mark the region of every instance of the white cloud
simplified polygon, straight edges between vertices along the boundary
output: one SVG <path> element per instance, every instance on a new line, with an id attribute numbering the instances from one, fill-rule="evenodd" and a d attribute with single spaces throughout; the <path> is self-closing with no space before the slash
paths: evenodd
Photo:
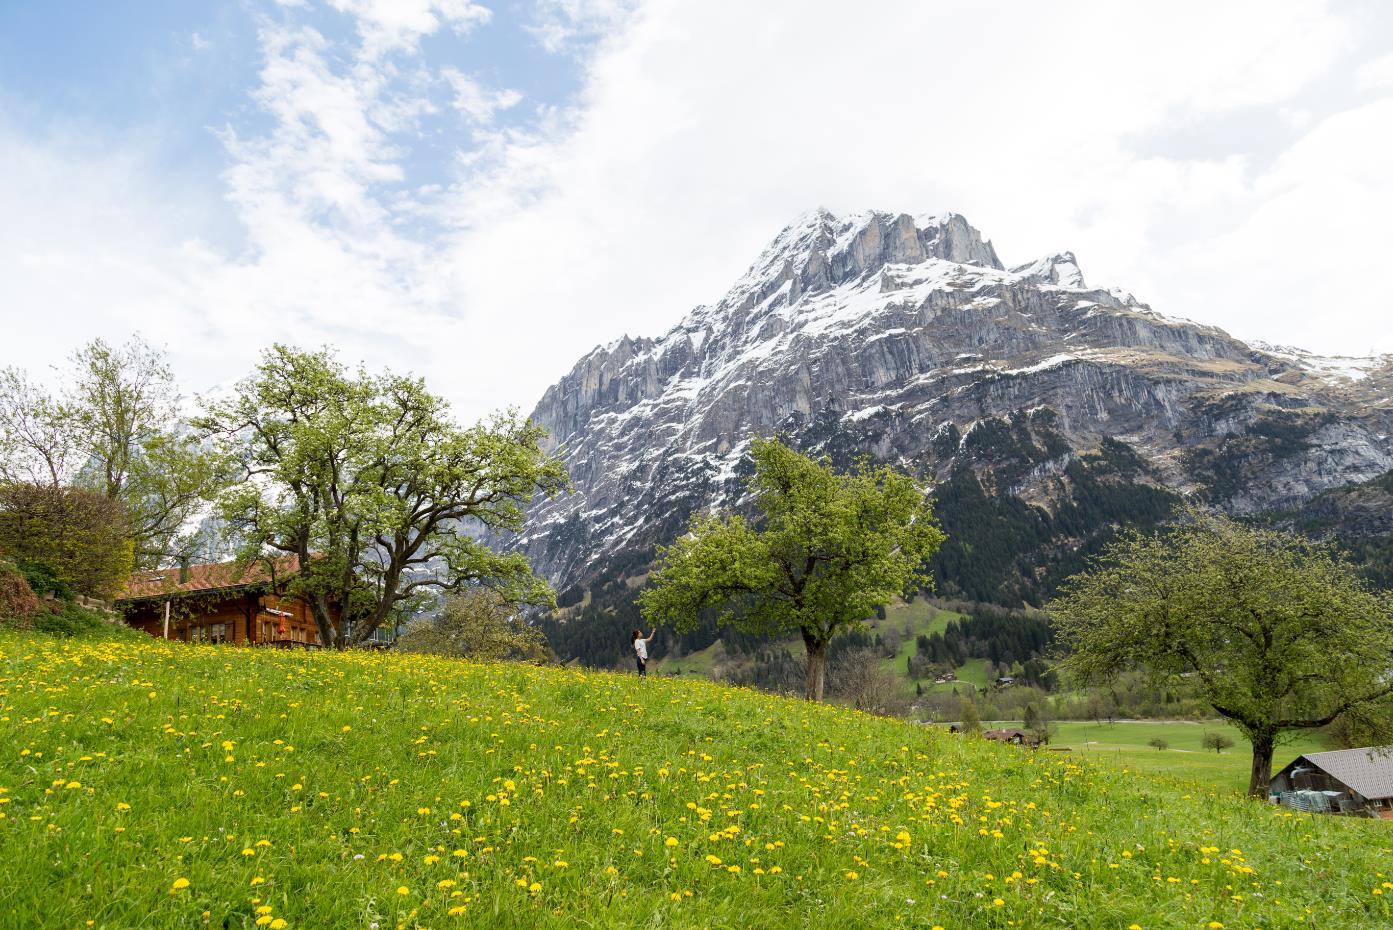
<path id="1" fill-rule="evenodd" d="M 1365 90 L 1386 90 L 1393 89 L 1393 54 L 1387 54 L 1366 62 L 1360 66 L 1356 74 L 1356 83 L 1359 88 Z"/>
<path id="2" fill-rule="evenodd" d="M 1181 4 L 1157 8 L 1112 4 L 1011 6 L 1009 15 L 965 16 L 957 5 L 917 3 L 819 16 L 801 3 L 764 3 L 743 17 L 727 5 L 655 2 L 592 62 L 585 98 L 571 130 L 552 145 L 522 145 L 496 165 L 485 191 L 520 187 L 488 223 L 471 233 L 457 250 L 471 317 L 500 335 L 520 314 L 548 338 L 532 343 L 537 371 L 509 372 L 499 394 L 523 378 L 533 398 L 586 348 L 620 334 L 658 334 L 691 305 L 716 298 L 784 222 L 808 206 L 962 212 L 995 239 L 1006 261 L 1024 261 L 1063 247 L 1076 250 L 1091 281 L 1130 288 L 1165 311 L 1235 328 L 1241 335 L 1308 344 L 1320 350 L 1367 351 L 1371 304 L 1350 295 L 1315 321 L 1305 308 L 1315 294 L 1265 287 L 1262 307 L 1238 299 L 1230 282 L 1277 273 L 1290 259 L 1262 253 L 1261 237 L 1244 238 L 1244 228 L 1274 189 L 1258 180 L 1274 153 L 1239 135 L 1220 153 L 1198 157 L 1135 150 L 1136 136 L 1200 131 L 1263 110 L 1300 133 L 1291 102 L 1345 63 L 1355 24 L 1317 5 Z M 1323 163 L 1287 173 L 1291 184 L 1313 184 L 1303 201 L 1308 229 L 1329 229 L 1316 186 L 1341 184 L 1345 160 L 1326 150 Z M 1332 236 L 1357 262 L 1380 263 L 1386 235 Z M 1377 204 L 1391 182 L 1372 177 L 1365 192 Z M 1205 259 L 1205 242 L 1229 257 L 1232 267 Z M 489 307 L 512 308 L 498 323 Z"/>
<path id="3" fill-rule="evenodd" d="M 627 2 L 544 0 L 537 14 L 539 42 L 578 54 L 584 88 L 572 108 L 527 108 L 516 92 L 479 82 L 466 61 L 423 62 L 422 36 L 478 28 L 488 14 L 472 3 L 329 0 L 356 21 L 357 43 L 337 45 L 294 20 L 263 27 L 264 67 L 254 100 L 270 127 L 225 130 L 230 161 L 222 188 L 245 230 L 245 249 L 229 255 L 200 240 L 201 203 L 144 172 L 140 151 L 102 158 L 67 139 L 32 140 L 0 127 L 0 198 L 13 218 L 0 232 L 0 307 L 43 307 L 20 323 L 27 348 L 0 347 L 0 363 L 22 361 L 96 331 L 117 337 L 134 328 L 171 345 L 188 384 L 197 388 L 242 374 L 270 340 L 341 345 L 346 358 L 420 372 L 471 416 L 505 404 L 529 407 L 589 347 L 622 334 L 660 334 L 695 303 L 715 299 L 786 220 L 810 206 L 961 212 L 993 238 L 1008 263 L 1073 248 L 1091 283 L 1124 286 L 1163 311 L 1229 327 L 1239 334 L 1331 352 L 1393 351 L 1386 297 L 1367 281 L 1388 248 L 1382 221 L 1393 209 L 1391 96 L 1376 77 L 1391 34 L 1323 4 L 1228 3 L 1014 5 L 969 15 L 960 4 L 911 2 L 815 8 L 797 0 L 698 4 L 653 0 L 632 13 Z M 454 108 L 468 118 L 447 186 L 414 184 L 411 156 L 429 120 Z M 1340 97 L 1335 87 L 1361 88 L 1362 99 Z"/>
<path id="4" fill-rule="evenodd" d="M 470 0 L 328 0 L 330 6 L 354 17 L 364 53 L 373 59 L 385 53 L 414 49 L 421 38 L 447 26 L 462 34 L 488 22 L 492 15 L 489 9 Z"/>
<path id="5" fill-rule="evenodd" d="M 1370 274 L 1384 265 L 1389 247 L 1388 217 L 1393 216 L 1393 187 L 1386 170 L 1393 161 L 1393 96 L 1330 117 L 1316 125 L 1247 188 L 1241 201 L 1245 214 L 1240 221 L 1173 251 L 1176 272 L 1161 288 L 1179 304 L 1246 336 L 1351 354 L 1393 352 L 1392 302 Z"/>
<path id="6" fill-rule="evenodd" d="M 534 17 L 530 30 L 544 48 L 551 52 L 560 52 L 573 47 L 579 40 L 612 34 L 624 26 L 639 4 L 639 0 L 538 0 L 534 7 Z"/>
<path id="7" fill-rule="evenodd" d="M 454 68 L 445 68 L 441 75 L 449 82 L 454 92 L 453 105 L 473 123 L 486 126 L 492 124 L 498 113 L 514 106 L 522 100 L 522 94 L 517 90 L 492 88 Z"/>

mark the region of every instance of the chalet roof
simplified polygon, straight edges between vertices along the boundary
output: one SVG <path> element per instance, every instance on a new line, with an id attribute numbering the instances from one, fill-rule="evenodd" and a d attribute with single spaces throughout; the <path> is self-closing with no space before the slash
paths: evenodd
<path id="1" fill-rule="evenodd" d="M 243 588 L 268 582 L 272 578 L 264 562 L 240 566 L 235 562 L 198 564 L 188 566 L 187 581 L 180 582 L 182 570 L 179 566 L 133 573 L 116 601 L 128 601 L 146 598 L 175 596 Z M 295 555 L 285 555 L 273 560 L 276 577 L 290 576 L 299 570 L 299 558 Z"/>
<path id="2" fill-rule="evenodd" d="M 1018 737 L 1027 737 L 1030 735 L 1026 731 L 1016 728 L 1001 728 L 986 731 L 983 736 L 989 739 L 996 739 Z"/>
<path id="3" fill-rule="evenodd" d="M 1305 754 L 1282 770 L 1288 772 L 1303 761 L 1314 765 L 1367 799 L 1374 800 L 1393 797 L 1393 747 L 1366 747 Z"/>

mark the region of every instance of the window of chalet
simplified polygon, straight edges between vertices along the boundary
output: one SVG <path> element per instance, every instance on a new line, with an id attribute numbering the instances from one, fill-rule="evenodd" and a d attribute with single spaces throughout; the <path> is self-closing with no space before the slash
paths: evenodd
<path id="1" fill-rule="evenodd" d="M 195 626 L 190 626 L 187 632 L 188 642 L 226 643 L 227 625 L 224 623 L 212 623 Z"/>

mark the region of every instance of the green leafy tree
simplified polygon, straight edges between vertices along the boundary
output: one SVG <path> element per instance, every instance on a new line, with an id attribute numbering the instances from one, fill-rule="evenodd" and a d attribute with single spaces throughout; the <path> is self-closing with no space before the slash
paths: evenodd
<path id="1" fill-rule="evenodd" d="M 1161 737 L 1154 737 L 1148 741 L 1148 745 L 1160 751 L 1168 750 L 1169 744 L 1168 740 Z"/>
<path id="2" fill-rule="evenodd" d="M 48 484 L 55 488 L 71 485 L 100 494 L 121 504 L 136 567 L 153 567 L 185 551 L 189 524 L 218 491 L 225 476 L 224 461 L 201 445 L 186 427 L 180 411 L 181 400 L 164 353 L 137 337 L 116 348 L 97 338 L 76 352 L 60 375 L 64 390 L 52 395 L 18 369 L 0 370 L 0 476 L 12 481 Z"/>
<path id="3" fill-rule="evenodd" d="M 931 500 L 913 479 L 888 467 L 872 467 L 864 462 L 847 474 L 836 473 L 828 463 L 798 453 L 777 440 L 753 440 L 755 525 L 736 514 L 697 516 L 689 534 L 659 552 L 659 562 L 639 600 L 644 617 L 653 624 L 669 624 L 681 631 L 695 627 L 703 610 L 716 610 L 717 622 L 746 632 L 773 636 L 800 633 L 807 649 L 805 697 L 821 701 L 825 684 L 828 644 L 838 633 L 858 627 L 893 597 L 930 585 L 924 565 L 945 538 L 934 519 Z"/>
<path id="4" fill-rule="evenodd" d="M 519 613 L 516 605 L 509 602 L 498 592 L 485 588 L 474 588 L 448 596 L 438 615 L 413 621 L 396 643 L 396 648 L 401 651 L 466 657 L 482 661 L 544 661 L 551 656 L 550 647 L 539 629 L 526 623 Z"/>
<path id="5" fill-rule="evenodd" d="M 1206 749 L 1212 749 L 1219 755 L 1224 749 L 1231 748 L 1234 744 L 1234 739 L 1223 733 L 1210 731 L 1206 731 L 1202 737 L 1202 747 Z"/>
<path id="6" fill-rule="evenodd" d="M 69 487 L 14 482 L 0 485 L 0 551 L 15 563 L 36 590 L 71 597 L 74 593 L 99 598 L 112 598 L 131 572 L 132 556 L 125 515 L 120 503 L 97 493 Z"/>
<path id="7" fill-rule="evenodd" d="M 243 471 L 245 479 L 221 495 L 218 511 L 246 559 L 289 553 L 299 557 L 300 571 L 285 582 L 287 591 L 304 597 L 316 618 L 322 641 L 340 649 L 364 642 L 378 629 L 410 614 L 430 593 L 488 586 L 509 603 L 554 605 L 554 595 L 520 553 L 498 554 L 460 529 L 469 524 L 514 532 L 523 526 L 523 506 L 537 494 L 555 494 L 568 484 L 563 466 L 541 450 L 542 428 L 509 413 L 467 429 L 455 425 L 445 400 L 430 393 L 420 379 L 386 373 L 349 372 L 327 352 L 306 352 L 278 345 L 267 351 L 254 374 L 239 384 L 230 399 L 210 404 L 197 423 Z M 336 625 L 333 607 L 341 608 L 345 623 Z"/>
<path id="8" fill-rule="evenodd" d="M 1274 746 L 1297 731 L 1324 727 L 1349 715 L 1359 715 L 1376 743 L 1393 741 L 1389 696 L 1393 689 L 1393 605 L 1388 594 L 1371 591 L 1348 563 L 1327 548 L 1290 533 L 1254 528 L 1191 510 L 1184 519 L 1151 536 L 1128 534 L 1108 548 L 1091 569 L 1069 580 L 1050 607 L 1066 656 L 1065 671 L 1083 682 L 1108 682 L 1127 670 L 1141 668 L 1161 684 L 1184 677 L 1219 715 L 1233 723 L 1253 746 L 1249 794 L 1262 797 L 1269 787 Z"/>
<path id="9" fill-rule="evenodd" d="M 1025 708 L 1023 718 L 1023 728 L 1028 731 L 1032 731 L 1038 728 L 1040 724 L 1040 716 L 1033 703 L 1028 703 Z"/>
<path id="10" fill-rule="evenodd" d="M 982 721 L 974 697 L 969 693 L 960 699 L 959 724 L 961 732 L 974 735 L 982 732 Z"/>
<path id="11" fill-rule="evenodd" d="M 58 400 L 18 368 L 0 369 L 0 480 L 11 483 L 46 484 L 57 489 L 72 478 L 78 456 L 77 437 L 63 415 Z"/>

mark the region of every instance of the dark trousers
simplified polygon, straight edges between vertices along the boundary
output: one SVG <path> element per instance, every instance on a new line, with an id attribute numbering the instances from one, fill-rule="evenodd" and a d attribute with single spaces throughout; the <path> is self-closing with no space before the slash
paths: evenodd
<path id="1" fill-rule="evenodd" d="M 646 660 L 637 654 L 635 655 L 638 675 L 642 677 L 646 677 Z"/>

